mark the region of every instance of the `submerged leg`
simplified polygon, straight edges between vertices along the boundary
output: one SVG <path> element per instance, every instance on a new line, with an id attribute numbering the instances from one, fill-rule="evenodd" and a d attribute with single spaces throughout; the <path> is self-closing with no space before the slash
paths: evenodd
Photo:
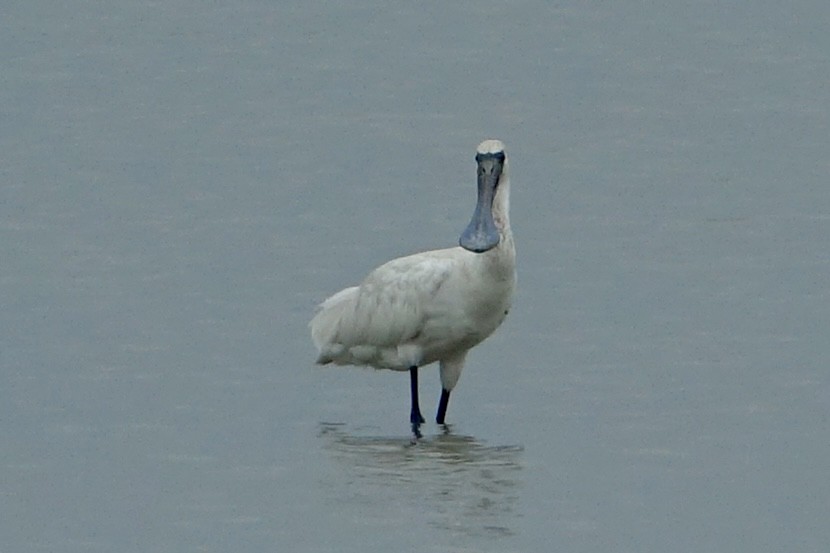
<path id="1" fill-rule="evenodd" d="M 448 404 L 450 394 L 450 390 L 442 388 L 442 391 L 439 403 L 438 412 L 437 411 L 436 422 L 439 424 L 444 424 L 446 412 Z"/>
<path id="2" fill-rule="evenodd" d="M 425 422 L 425 420 L 421 414 L 419 406 L 418 381 L 418 366 L 413 366 L 409 368 L 410 374 L 411 398 L 411 408 L 410 421 L 413 426 L 414 431 L 420 424 Z"/>

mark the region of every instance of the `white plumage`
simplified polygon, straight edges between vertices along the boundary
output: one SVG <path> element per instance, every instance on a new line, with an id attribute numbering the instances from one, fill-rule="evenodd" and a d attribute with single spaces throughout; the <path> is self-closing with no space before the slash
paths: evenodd
<path id="1" fill-rule="evenodd" d="M 478 148 L 478 203 L 473 219 L 460 240 L 462 246 L 419 253 L 390 261 L 373 270 L 360 285 L 344 289 L 324 301 L 310 324 L 312 338 L 319 351 L 317 364 L 366 365 L 380 369 L 409 370 L 412 377 L 412 421 L 415 426 L 422 420 L 417 403 L 417 368 L 438 361 L 443 391 L 438 420 L 442 424 L 450 391 L 454 388 L 461 373 L 468 350 L 489 336 L 501 323 L 509 310 L 515 283 L 515 250 L 509 222 L 509 188 L 508 165 L 501 141 L 487 139 Z"/>

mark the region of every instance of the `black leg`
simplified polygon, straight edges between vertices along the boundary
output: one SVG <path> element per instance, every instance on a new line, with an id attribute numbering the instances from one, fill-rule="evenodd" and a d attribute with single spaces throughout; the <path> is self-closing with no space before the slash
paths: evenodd
<path id="1" fill-rule="evenodd" d="M 450 391 L 442 388 L 442 391 L 439 403 L 438 412 L 437 411 L 436 422 L 439 424 L 444 424 L 446 412 L 450 395 Z"/>
<path id="2" fill-rule="evenodd" d="M 418 379 L 418 366 L 414 366 L 409 368 L 410 372 L 411 398 L 411 408 L 410 421 L 413 426 L 413 430 L 416 430 L 419 425 L 425 422 L 425 420 L 421 414 L 419 406 Z"/>

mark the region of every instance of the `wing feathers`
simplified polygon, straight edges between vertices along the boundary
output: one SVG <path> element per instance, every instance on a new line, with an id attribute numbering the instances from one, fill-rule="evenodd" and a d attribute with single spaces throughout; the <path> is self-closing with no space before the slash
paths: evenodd
<path id="1" fill-rule="evenodd" d="M 452 272 L 453 261 L 439 252 L 423 253 L 393 260 L 379 267 L 369 274 L 359 287 L 346 288 L 321 303 L 319 311 L 310 324 L 315 345 L 320 349 L 319 363 L 335 361 L 363 363 L 388 365 L 390 360 L 398 360 L 404 352 L 398 350 L 416 340 L 424 327 L 429 309 L 438 292 Z M 407 355 L 414 355 L 409 346 Z"/>

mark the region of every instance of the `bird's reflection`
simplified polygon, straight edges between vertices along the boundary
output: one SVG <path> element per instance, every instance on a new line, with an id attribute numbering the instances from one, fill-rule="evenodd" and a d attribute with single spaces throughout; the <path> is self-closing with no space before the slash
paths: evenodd
<path id="1" fill-rule="evenodd" d="M 321 423 L 319 433 L 325 448 L 337 463 L 339 475 L 330 484 L 339 501 L 353 502 L 355 507 L 381 511 L 386 520 L 397 515 L 403 520 L 424 520 L 428 525 L 456 533 L 491 537 L 513 535 L 515 531 L 515 509 L 519 488 L 521 446 L 493 446 L 485 444 L 473 437 L 454 434 L 449 428 L 437 435 L 423 437 L 414 443 L 399 437 L 366 436 L 349 431 L 346 425 L 335 423 Z"/>

